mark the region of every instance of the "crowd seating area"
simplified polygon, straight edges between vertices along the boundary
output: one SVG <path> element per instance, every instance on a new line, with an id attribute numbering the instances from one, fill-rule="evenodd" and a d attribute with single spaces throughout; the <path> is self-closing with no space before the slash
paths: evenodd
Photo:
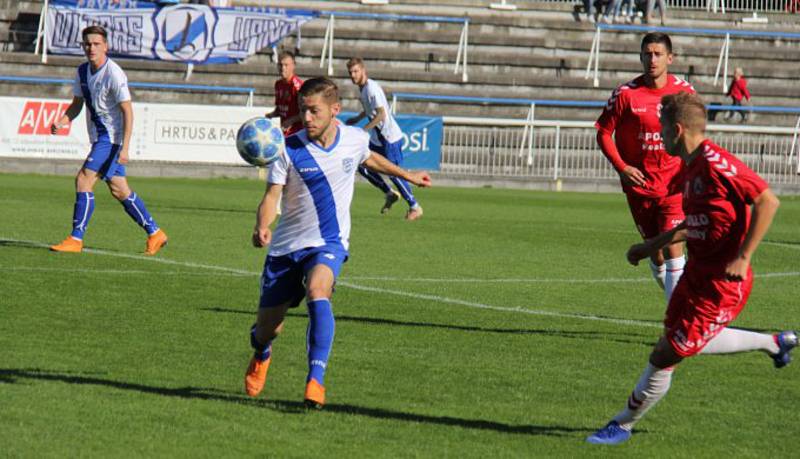
<path id="1" fill-rule="evenodd" d="M 469 96 L 605 101 L 614 87 L 636 76 L 641 70 L 637 55 L 641 34 L 627 31 L 602 31 L 599 87 L 584 76 L 596 27 L 579 14 L 576 3 L 516 1 L 517 11 L 489 10 L 490 1 L 462 0 L 439 0 L 433 4 L 416 0 L 391 0 L 390 5 L 368 6 L 355 1 L 304 1 L 302 7 L 326 12 L 341 11 L 469 17 L 468 76 L 467 83 L 454 70 L 462 24 L 390 21 L 379 19 L 336 18 L 335 25 L 334 77 L 343 90 L 345 110 L 358 110 L 357 91 L 347 77 L 345 61 L 357 54 L 366 60 L 369 76 L 381 82 L 388 93 L 397 92 Z M 800 40 L 732 36 L 728 70 L 743 66 L 755 105 L 800 107 L 800 89 L 796 63 L 800 61 Z M 50 56 L 46 65 L 32 52 L 42 1 L 0 1 L 0 74 L 72 79 L 79 57 Z M 672 34 L 677 56 L 671 72 L 688 79 L 709 102 L 727 104 L 722 85 L 713 85 L 723 37 L 699 34 Z M 255 87 L 255 105 L 271 106 L 273 96 L 273 83 L 277 75 L 269 48 L 240 64 L 195 66 L 189 84 Z M 767 14 L 768 23 L 741 23 L 745 13 L 716 14 L 702 10 L 670 10 L 669 27 L 800 32 L 800 16 L 791 14 Z M 400 112 L 484 117 L 525 118 L 527 107 L 403 100 Z M 328 17 L 324 15 L 303 26 L 300 48 L 294 36 L 286 39 L 280 47 L 298 51 L 298 73 L 302 78 L 323 74 L 319 64 Z M 186 65 L 119 58 L 131 81 L 146 82 L 185 83 Z M 244 104 L 246 97 L 234 94 L 136 89 L 136 99 L 156 102 L 217 103 Z M 0 83 L 0 94 L 69 97 L 69 86 Z M 596 119 L 598 108 L 537 108 L 538 119 L 589 120 Z M 759 113 L 750 120 L 751 124 L 794 126 L 796 115 Z M 280 0 L 268 2 L 272 7 L 298 8 L 298 2 Z M 236 5 L 264 5 L 255 0 L 237 0 Z"/>

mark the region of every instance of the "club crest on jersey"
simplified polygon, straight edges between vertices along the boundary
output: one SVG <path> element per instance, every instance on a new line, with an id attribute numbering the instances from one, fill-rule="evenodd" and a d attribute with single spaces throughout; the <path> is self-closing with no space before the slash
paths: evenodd
<path id="1" fill-rule="evenodd" d="M 342 161 L 342 165 L 344 172 L 348 174 L 352 173 L 355 168 L 355 160 L 352 158 L 344 158 Z"/>
<path id="2" fill-rule="evenodd" d="M 199 5 L 180 5 L 180 6 L 160 8 L 155 18 L 155 22 L 159 25 L 160 35 L 156 43 L 155 50 L 159 59 L 170 61 L 206 61 L 213 49 L 211 36 L 217 21 L 216 15 L 210 7 Z"/>

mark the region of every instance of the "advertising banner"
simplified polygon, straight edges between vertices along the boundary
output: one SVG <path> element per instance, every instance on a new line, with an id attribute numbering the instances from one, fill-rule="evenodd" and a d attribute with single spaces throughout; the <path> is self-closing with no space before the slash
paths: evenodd
<path id="1" fill-rule="evenodd" d="M 261 49 L 274 46 L 287 36 L 293 33 L 304 23 L 316 17 L 319 13 L 311 11 L 262 8 L 214 8 L 206 5 L 186 4 L 159 6 L 155 3 L 138 1 L 78 0 L 51 0 L 47 14 L 48 53 L 84 55 L 81 46 L 81 31 L 89 25 L 102 25 L 108 32 L 109 55 L 197 64 L 233 63 L 246 58 Z"/>
<path id="2" fill-rule="evenodd" d="M 439 170 L 441 159 L 441 148 L 443 132 L 443 121 L 441 117 L 396 114 L 394 116 L 403 133 L 403 159 L 401 166 L 407 169 L 416 170 Z M 358 114 L 353 112 L 342 112 L 338 118 L 343 121 Z M 363 119 L 358 125 L 362 127 L 366 124 L 367 120 Z"/>
<path id="3" fill-rule="evenodd" d="M 246 164 L 238 155 L 235 145 L 236 134 L 241 124 L 252 117 L 261 116 L 272 108 L 138 103 L 134 103 L 134 127 L 129 150 L 130 160 L 161 161 L 197 163 Z M 0 97 L 0 112 L 4 114 L 0 119 L 0 156 L 32 158 L 85 159 L 90 147 L 85 118 L 86 109 L 68 126 L 51 136 L 49 127 L 66 111 L 69 101 L 28 98 Z"/>
<path id="4" fill-rule="evenodd" d="M 134 127 L 129 150 L 130 160 L 161 161 L 191 163 L 246 164 L 238 155 L 235 145 L 236 133 L 245 121 L 271 111 L 273 107 L 257 107 L 134 103 Z M 50 134 L 50 127 L 68 108 L 70 101 L 34 98 L 0 97 L 0 157 L 72 159 L 81 160 L 85 158 L 90 148 L 84 108 L 78 117 L 54 135 Z M 439 170 L 443 127 L 442 118 L 410 115 L 395 115 L 403 133 L 403 167 L 410 169 Z M 356 114 L 343 112 L 339 118 L 343 120 Z M 278 118 L 271 120 L 278 127 Z"/>

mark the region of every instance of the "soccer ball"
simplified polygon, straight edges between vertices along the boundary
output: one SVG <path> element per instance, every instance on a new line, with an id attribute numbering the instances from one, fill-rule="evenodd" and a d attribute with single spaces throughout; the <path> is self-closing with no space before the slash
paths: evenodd
<path id="1" fill-rule="evenodd" d="M 247 162 L 255 166 L 263 167 L 272 163 L 277 160 L 284 147 L 284 138 L 283 133 L 280 128 L 273 126 L 271 122 L 267 119 L 262 117 L 256 117 L 245 122 L 240 128 L 237 133 L 236 145 L 239 155 Z"/>

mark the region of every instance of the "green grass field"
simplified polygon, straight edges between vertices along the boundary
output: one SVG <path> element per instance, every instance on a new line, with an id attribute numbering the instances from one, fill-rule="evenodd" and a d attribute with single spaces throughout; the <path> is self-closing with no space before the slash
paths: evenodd
<path id="1" fill-rule="evenodd" d="M 240 180 L 131 179 L 131 183 L 170 237 L 170 243 L 155 259 L 142 256 L 145 236 L 101 185 L 97 188 L 97 207 L 86 238 L 87 251 L 78 255 L 50 253 L 45 247 L 68 235 L 74 196 L 72 178 L 0 174 L 0 455 L 14 457 L 222 457 L 508 457 L 608 455 L 682 457 L 790 457 L 797 453 L 800 361 L 778 371 L 764 354 L 694 357 L 680 366 L 669 394 L 640 424 L 631 442 L 618 448 L 586 445 L 583 439 L 622 408 L 660 331 L 664 301 L 646 266 L 630 267 L 623 259 L 627 246 L 638 239 L 621 194 L 552 193 L 488 189 L 431 189 L 418 192 L 426 214 L 419 222 L 405 223 L 401 206 L 385 217 L 378 214 L 383 197 L 375 190 L 359 184 L 352 211 L 351 260 L 346 264 L 333 301 L 337 321 L 336 338 L 327 378 L 328 404 L 322 412 L 306 412 L 301 406 L 306 371 L 304 308 L 290 312 L 285 332 L 276 342 L 266 390 L 255 400 L 244 395 L 242 378 L 251 352 L 247 333 L 255 315 L 264 252 L 249 245 L 255 209 L 263 191 L 261 182 Z M 799 327 L 800 199 L 785 196 L 773 227 L 755 257 L 756 285 L 747 308 L 736 322 L 739 326 L 768 331 Z"/>

